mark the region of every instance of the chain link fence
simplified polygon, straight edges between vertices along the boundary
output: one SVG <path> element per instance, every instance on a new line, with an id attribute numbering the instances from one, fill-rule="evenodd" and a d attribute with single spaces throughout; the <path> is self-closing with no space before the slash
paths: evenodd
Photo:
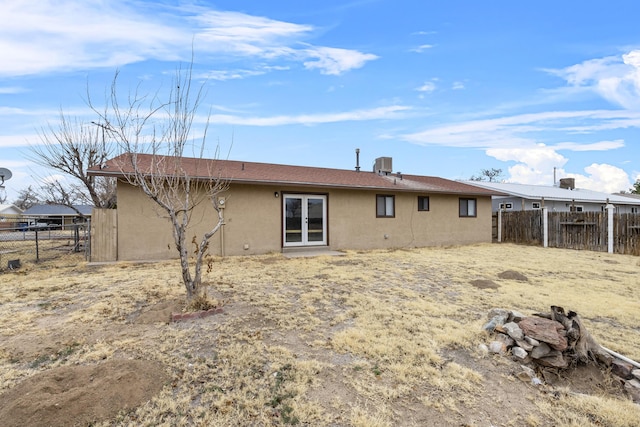
<path id="1" fill-rule="evenodd" d="M 25 263 L 36 263 L 44 261 L 48 261 L 67 256 L 84 254 L 88 260 L 90 246 L 89 241 L 89 222 L 84 223 L 68 224 L 64 226 L 52 224 L 28 222 L 14 222 L 0 227 L 0 272 L 16 269 Z"/>

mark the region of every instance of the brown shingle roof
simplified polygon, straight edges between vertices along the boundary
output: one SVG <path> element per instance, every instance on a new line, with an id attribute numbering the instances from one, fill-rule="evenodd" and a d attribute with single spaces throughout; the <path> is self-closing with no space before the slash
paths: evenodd
<path id="1" fill-rule="evenodd" d="M 442 193 L 489 196 L 500 193 L 459 182 L 436 177 L 403 174 L 379 175 L 373 172 L 312 167 L 238 161 L 191 158 L 182 157 L 180 161 L 180 168 L 191 177 L 207 178 L 216 176 L 231 183 L 264 184 L 276 184 L 294 186 L 361 189 L 415 192 Z M 107 162 L 102 168 L 94 167 L 89 169 L 89 174 L 118 177 L 132 171 L 131 163 L 127 161 L 129 154 L 123 154 Z M 144 170 L 149 168 L 154 157 L 148 154 L 136 154 L 139 169 Z M 156 159 L 164 159 L 165 168 L 174 158 L 156 156 Z"/>

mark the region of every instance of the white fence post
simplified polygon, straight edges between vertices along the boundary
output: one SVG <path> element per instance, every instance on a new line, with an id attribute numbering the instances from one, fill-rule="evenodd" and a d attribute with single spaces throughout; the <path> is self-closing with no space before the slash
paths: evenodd
<path id="1" fill-rule="evenodd" d="M 499 243 L 502 242 L 502 209 L 499 209 L 497 215 L 497 240 Z"/>
<path id="2" fill-rule="evenodd" d="M 543 207 L 542 209 L 543 223 L 543 247 L 546 248 L 548 247 L 548 232 L 549 234 L 548 225 L 548 211 L 547 207 Z"/>
<path id="3" fill-rule="evenodd" d="M 608 253 L 614 253 L 614 239 L 613 241 L 614 233 L 613 226 L 614 212 L 615 206 L 610 203 L 607 203 L 606 208 L 607 212 L 608 226 L 607 234 L 608 238 Z"/>

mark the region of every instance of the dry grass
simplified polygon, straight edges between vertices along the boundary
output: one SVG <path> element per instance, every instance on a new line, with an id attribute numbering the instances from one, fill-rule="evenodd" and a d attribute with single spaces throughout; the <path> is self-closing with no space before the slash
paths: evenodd
<path id="1" fill-rule="evenodd" d="M 173 379 L 160 394 L 146 404 L 102 425 L 269 425 L 282 424 L 380 426 L 403 425 L 483 425 L 632 426 L 640 417 L 638 406 L 611 396 L 586 396 L 545 394 L 512 378 L 514 363 L 505 359 L 483 357 L 476 353 L 476 345 L 488 338 L 479 332 L 490 307 L 504 307 L 530 314 L 558 304 L 579 312 L 592 334 L 607 347 L 640 361 L 640 299 L 636 296 L 640 266 L 638 257 L 507 245 L 478 245 L 463 247 L 387 251 L 349 252 L 346 256 L 286 259 L 278 255 L 216 259 L 208 280 L 210 297 L 224 304 L 225 314 L 204 319 L 170 324 L 136 324 L 136 315 L 154 304 L 183 297 L 177 262 L 89 266 L 77 259 L 67 265 L 27 265 L 18 272 L 0 275 L 1 340 L 9 344 L 0 351 L 0 393 L 35 373 L 55 366 L 92 363 L 115 358 L 149 359 L 163 363 Z M 504 270 L 514 270 L 528 277 L 526 282 L 497 278 Z M 469 283 L 482 278 L 499 284 L 498 289 L 478 289 Z"/>

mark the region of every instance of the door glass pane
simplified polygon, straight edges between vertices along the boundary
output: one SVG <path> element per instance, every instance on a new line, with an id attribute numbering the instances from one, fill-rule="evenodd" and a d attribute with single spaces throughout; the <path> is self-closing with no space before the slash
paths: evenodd
<path id="1" fill-rule="evenodd" d="M 323 216 L 324 206 L 323 199 L 317 198 L 307 198 L 307 214 L 308 218 L 307 222 L 308 232 L 307 234 L 309 242 L 322 242 L 324 239 L 324 225 Z"/>
<path id="2" fill-rule="evenodd" d="M 302 242 L 302 198 L 286 198 L 285 203 L 285 242 Z"/>

